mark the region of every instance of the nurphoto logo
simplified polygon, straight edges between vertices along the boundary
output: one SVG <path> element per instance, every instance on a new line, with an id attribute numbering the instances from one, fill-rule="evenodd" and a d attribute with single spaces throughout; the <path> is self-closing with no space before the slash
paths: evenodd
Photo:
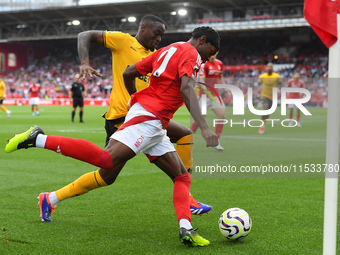
<path id="1" fill-rule="evenodd" d="M 311 94 L 310 91 L 304 88 L 298 88 L 283 87 L 281 90 L 281 115 L 284 116 L 286 115 L 286 109 L 287 105 L 293 104 L 305 115 L 313 115 L 307 110 L 303 104 L 308 102 L 311 98 Z M 245 96 L 241 89 L 234 85 L 224 84 L 216 84 L 214 87 L 218 89 L 220 88 L 224 89 L 228 89 L 231 93 L 233 97 L 233 115 L 244 115 L 245 101 Z M 260 110 L 255 108 L 253 102 L 253 91 L 251 87 L 248 87 L 247 92 L 247 106 L 250 112 L 257 116 L 269 115 L 275 112 L 277 108 L 278 104 L 278 89 L 275 87 L 272 88 L 273 95 L 271 108 L 266 110 Z M 247 121 L 245 120 L 236 122 L 231 119 L 230 120 L 224 119 L 214 119 L 214 128 L 216 124 L 225 124 L 230 123 L 230 126 L 237 125 L 241 125 L 245 127 L 247 125 L 250 127 L 259 127 L 264 124 L 262 120 L 258 119 L 251 119 Z M 274 127 L 275 123 L 280 122 L 282 126 L 287 127 L 295 127 L 297 124 L 296 120 L 292 119 L 286 119 L 282 120 L 276 119 L 267 119 L 267 123 L 271 123 L 272 127 Z M 207 115 L 207 95 L 202 93 L 201 100 L 201 111 L 202 115 Z M 304 94 L 304 98 L 287 98 L 287 93 L 299 93 Z M 290 121 L 295 123 L 292 125 L 288 125 Z"/>

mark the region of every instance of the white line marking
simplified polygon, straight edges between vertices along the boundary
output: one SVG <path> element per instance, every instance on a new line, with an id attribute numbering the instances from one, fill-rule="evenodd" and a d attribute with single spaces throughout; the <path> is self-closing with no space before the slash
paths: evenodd
<path id="1" fill-rule="evenodd" d="M 326 142 L 326 139 L 316 139 L 292 138 L 286 138 L 270 137 L 266 137 L 260 136 L 262 137 L 243 136 L 224 136 L 224 135 L 220 137 L 232 139 L 245 139 L 262 140 L 271 140 L 271 141 L 275 140 L 280 141 L 297 141 L 314 142 Z"/>

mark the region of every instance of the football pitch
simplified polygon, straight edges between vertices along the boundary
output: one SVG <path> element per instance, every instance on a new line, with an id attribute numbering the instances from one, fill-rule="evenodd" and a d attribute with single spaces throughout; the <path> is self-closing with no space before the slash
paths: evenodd
<path id="1" fill-rule="evenodd" d="M 0 156 L 1 160 L 0 175 L 0 254 L 188 254 L 318 254 L 322 254 L 323 228 L 324 184 L 323 173 L 318 173 L 317 168 L 325 162 L 326 132 L 326 120 L 327 110 L 323 108 L 307 108 L 313 116 L 301 116 L 302 127 L 286 128 L 276 120 L 273 127 L 267 126 L 265 134 L 259 135 L 258 128 L 248 126 L 248 120 L 259 118 L 247 112 L 245 116 L 232 117 L 232 108 L 227 108 L 226 123 L 220 142 L 225 149 L 222 153 L 206 147 L 198 129 L 195 139 L 194 164 L 191 192 L 198 201 L 212 205 L 213 209 L 208 215 L 192 216 L 192 224 L 199 234 L 212 242 L 208 247 L 187 247 L 180 243 L 178 236 L 179 229 L 172 201 L 173 182 L 141 154 L 128 162 L 114 184 L 59 203 L 50 223 L 41 222 L 37 197 L 39 193 L 56 190 L 68 184 L 85 173 L 96 170 L 93 166 L 58 154 L 54 152 L 36 148 L 20 150 L 7 155 L 4 151 L 6 140 L 35 124 L 40 126 L 46 134 L 87 139 L 103 148 L 105 139 L 104 120 L 101 116 L 108 107 L 85 107 L 84 124 L 80 123 L 77 109 L 75 123 L 71 123 L 71 107 L 57 106 L 40 106 L 41 116 L 31 116 L 29 106 L 8 106 L 13 115 L 8 119 L 4 112 L 0 112 Z M 252 230 L 246 238 L 237 242 L 228 241 L 219 233 L 218 220 L 224 210 L 237 206 L 247 211 L 252 219 Z M 182 107 L 176 114 L 174 120 L 189 126 L 190 119 L 186 109 Z M 279 111 L 270 118 L 284 120 Z M 207 120 L 210 126 L 214 117 L 209 114 Z M 245 124 L 230 125 L 231 118 L 236 122 Z M 340 253 L 339 245 L 336 252 Z"/>

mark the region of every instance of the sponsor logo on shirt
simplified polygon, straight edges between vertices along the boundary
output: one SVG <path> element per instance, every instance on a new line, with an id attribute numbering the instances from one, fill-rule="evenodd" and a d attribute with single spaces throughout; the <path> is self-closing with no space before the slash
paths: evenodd
<path id="1" fill-rule="evenodd" d="M 144 136 L 140 136 L 142 137 L 139 137 L 136 141 L 134 145 L 138 148 L 139 148 L 142 143 L 144 139 Z"/>

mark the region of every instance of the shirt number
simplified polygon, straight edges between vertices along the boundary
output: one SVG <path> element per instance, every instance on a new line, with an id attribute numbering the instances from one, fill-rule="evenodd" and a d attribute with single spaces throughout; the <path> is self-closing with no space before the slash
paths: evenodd
<path id="1" fill-rule="evenodd" d="M 157 61 L 159 61 L 166 53 L 166 55 L 163 60 L 163 61 L 159 67 L 153 74 L 154 76 L 159 77 L 165 70 L 171 58 L 177 50 L 178 49 L 174 47 L 170 47 L 170 49 L 163 52 L 162 53 L 159 57 Z"/>

